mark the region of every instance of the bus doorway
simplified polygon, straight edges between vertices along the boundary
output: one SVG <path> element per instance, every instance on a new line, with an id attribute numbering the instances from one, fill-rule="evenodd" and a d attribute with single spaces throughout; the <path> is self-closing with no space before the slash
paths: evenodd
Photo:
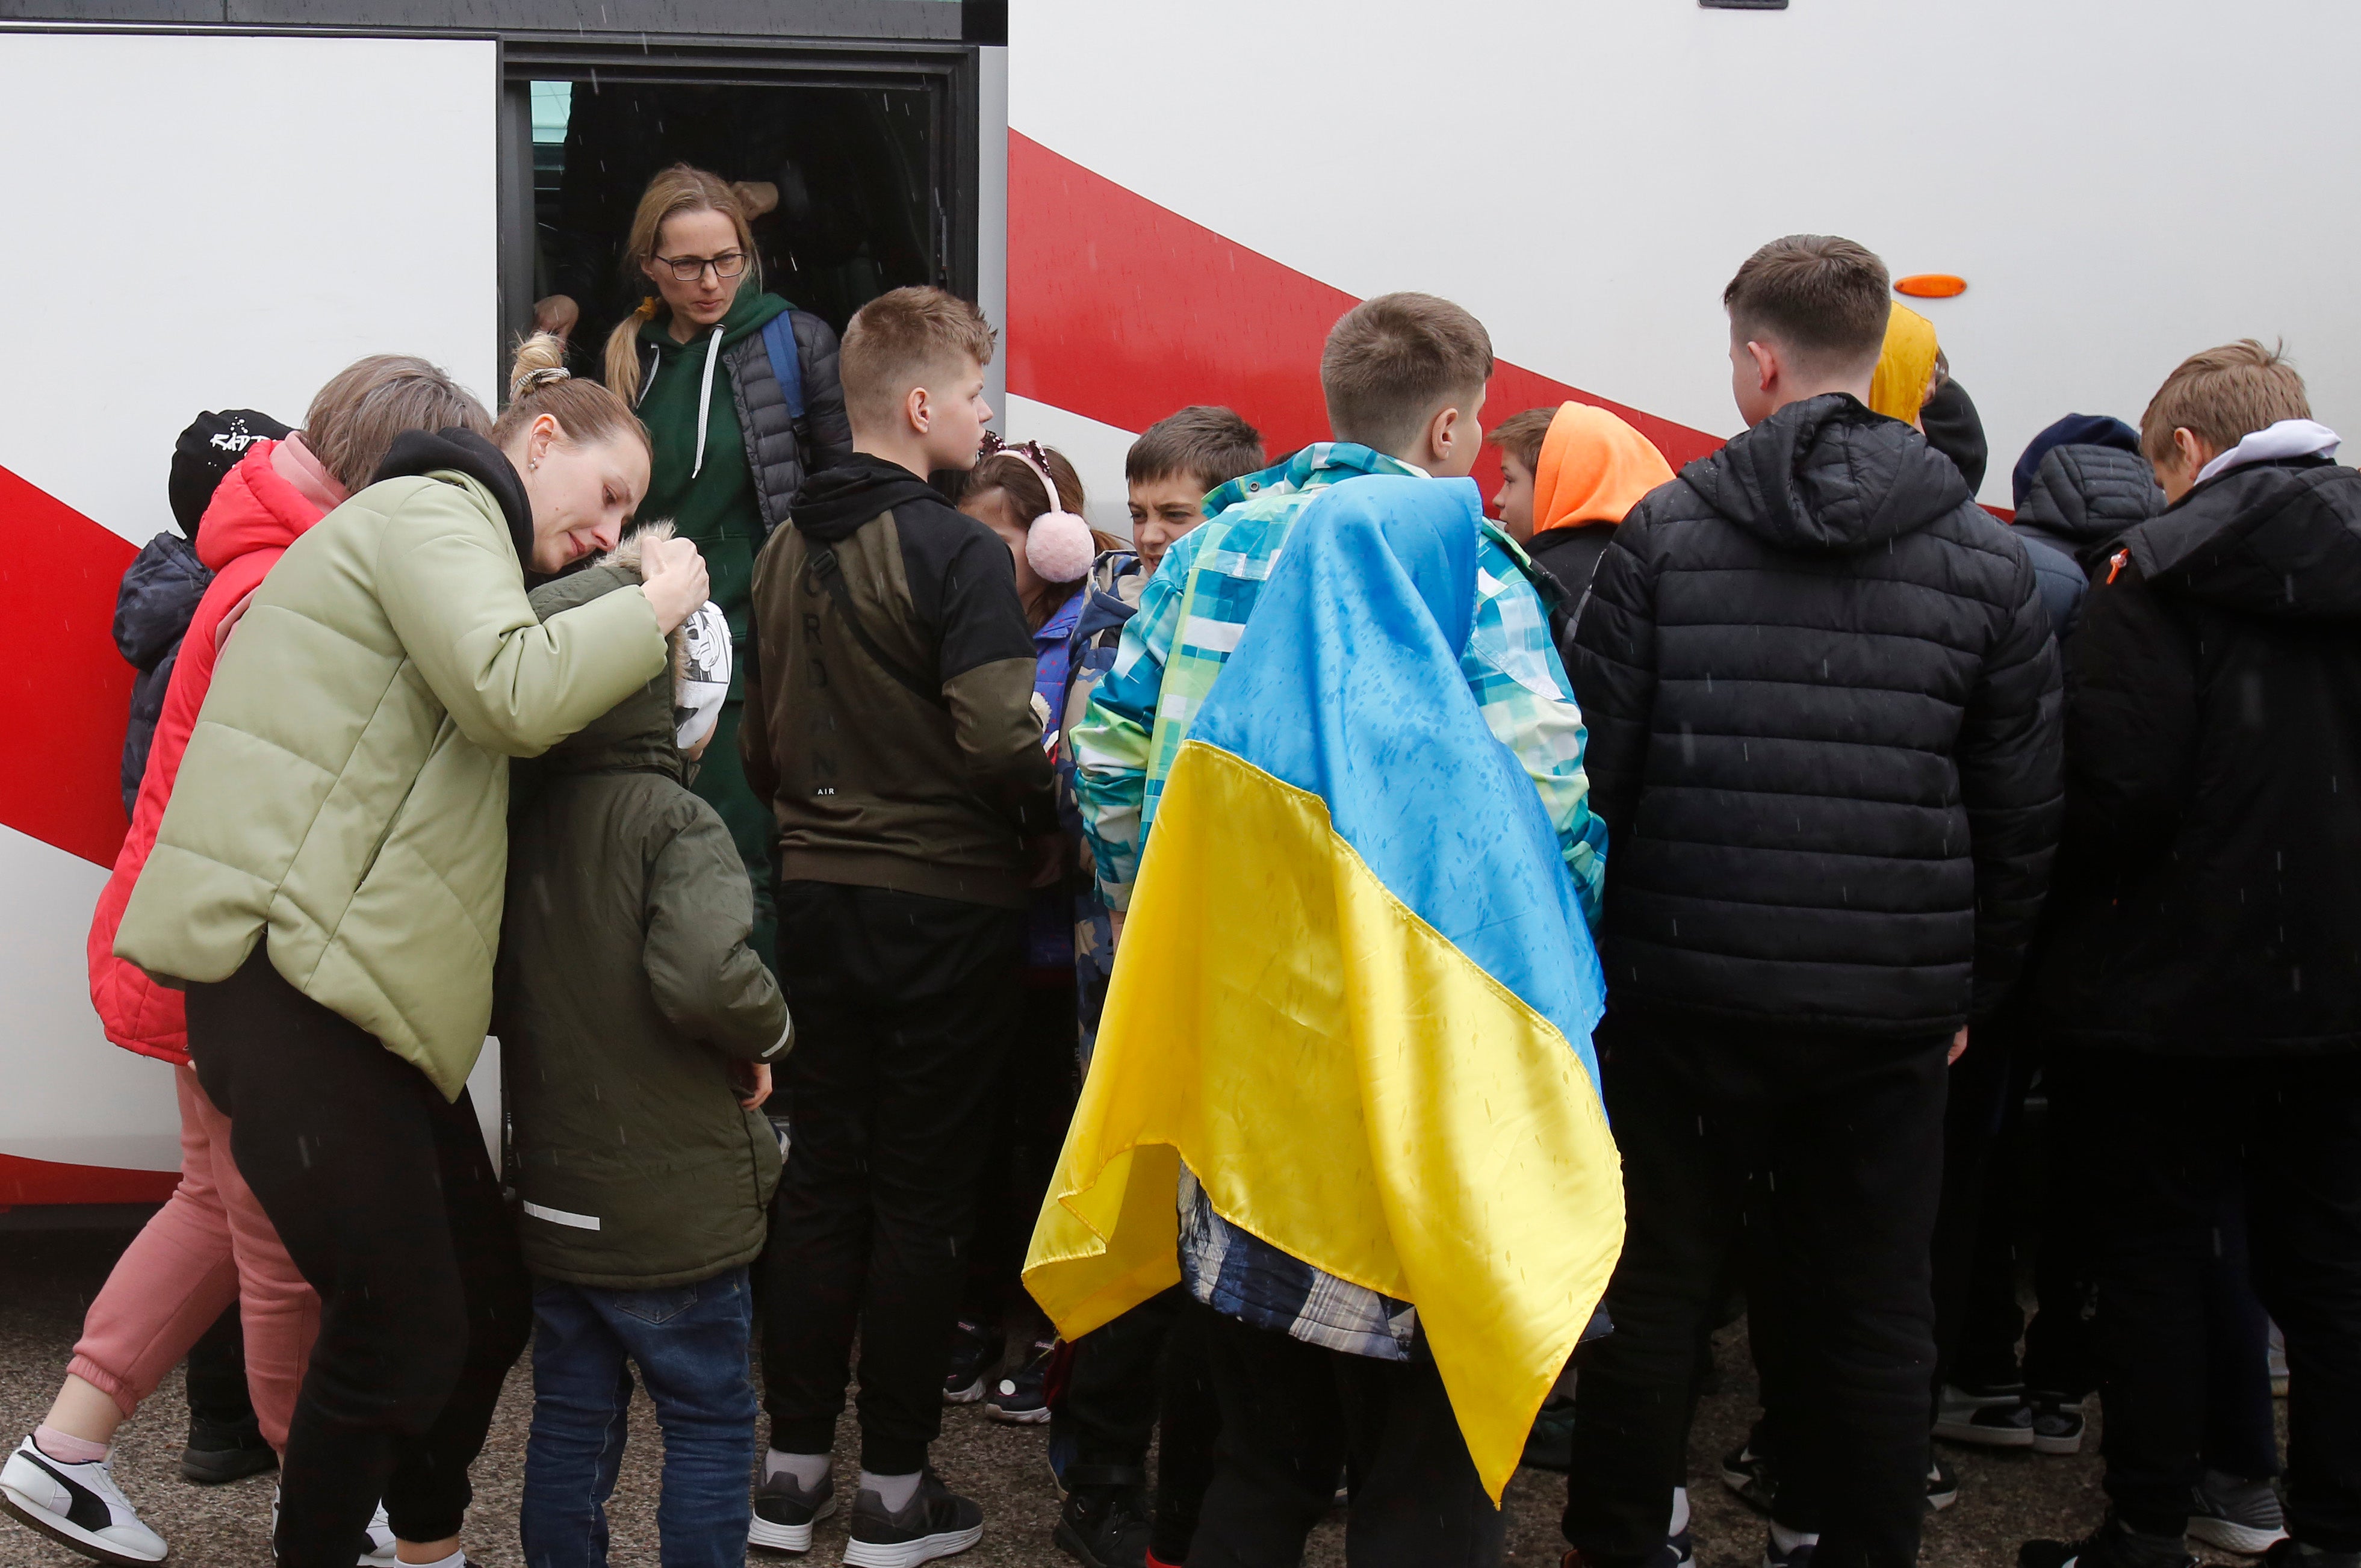
<path id="1" fill-rule="evenodd" d="M 623 246 L 646 182 L 669 165 L 689 162 L 733 182 L 752 215 L 761 286 L 842 331 L 862 303 L 907 282 L 961 288 L 950 230 L 958 202 L 940 81 L 852 85 L 806 81 L 638 81 L 599 68 L 573 75 L 509 75 L 507 115 L 529 122 L 529 234 L 503 234 L 503 251 L 522 239 L 524 258 L 504 256 L 503 321 L 510 333 L 562 327 L 574 372 L 598 377 L 608 334 L 647 293 L 647 281 L 623 261 Z"/>

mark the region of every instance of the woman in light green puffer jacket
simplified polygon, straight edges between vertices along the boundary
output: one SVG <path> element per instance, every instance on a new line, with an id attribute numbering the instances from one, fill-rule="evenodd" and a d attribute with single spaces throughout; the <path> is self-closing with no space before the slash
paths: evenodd
<path id="1" fill-rule="evenodd" d="M 546 576 L 616 542 L 648 484 L 646 433 L 613 393 L 556 369 L 545 341 L 523 349 L 509 408 L 496 425 L 401 436 L 375 481 L 299 539 L 236 619 L 150 858 L 118 930 L 115 952 L 188 992 L 190 1054 L 206 1092 L 232 1119 L 236 1162 L 322 1301 L 321 1328 L 285 1454 L 277 1556 L 289 1568 L 348 1564 L 380 1496 L 406 1561 L 457 1563 L 467 1472 L 530 1324 L 529 1286 L 464 1086 L 486 1033 L 505 877 L 508 758 L 534 755 L 605 712 L 665 668 L 666 637 L 707 595 L 703 563 L 684 541 L 649 546 L 645 582 L 540 622 L 526 597 L 526 571 Z"/>

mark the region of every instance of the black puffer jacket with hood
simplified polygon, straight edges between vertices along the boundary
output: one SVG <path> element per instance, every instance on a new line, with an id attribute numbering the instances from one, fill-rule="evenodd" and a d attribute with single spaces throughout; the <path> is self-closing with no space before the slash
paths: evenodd
<path id="1" fill-rule="evenodd" d="M 685 785 L 686 762 L 675 744 L 672 669 L 515 773 L 507 894 L 497 972 L 496 1017 L 522 1208 L 520 1228 L 525 1261 L 536 1275 L 604 1288 L 649 1289 L 686 1284 L 752 1260 L 765 1242 L 765 1210 L 781 1169 L 778 1147 L 765 1116 L 740 1105 L 731 1063 L 779 1061 L 792 1046 L 787 1010 L 776 982 L 748 945 L 753 908 L 748 876 L 721 817 Z M 541 620 L 638 583 L 637 551 L 648 530 L 601 564 L 544 585 L 530 597 Z"/>
<path id="2" fill-rule="evenodd" d="M 2027 546 L 2040 580 L 2045 605 L 2062 647 L 2075 631 L 2089 579 L 2086 558 L 2164 509 L 2164 496 L 2145 456 L 2103 445 L 2075 444 L 2054 446 L 2043 457 L 2018 500 L 2014 528 Z"/>
<path id="3" fill-rule="evenodd" d="M 1956 467 L 1908 426 L 1832 393 L 1786 407 L 1651 494 L 1624 521 L 1594 577 L 1570 672 L 1590 733 L 1586 765 L 1611 843 L 1603 955 L 1610 1007 L 1688 1013 L 1866 1036 L 1930 1039 L 1997 1004 L 2013 981 L 2045 892 L 2059 817 L 2059 672 L 2026 549 L 1973 500 Z"/>
<path id="4" fill-rule="evenodd" d="M 2112 581 L 2093 586 L 2070 656 L 2075 674 L 2069 719 L 2069 848 L 2036 1000 L 2068 1040 L 2183 1055 L 2296 1054 L 2361 1049 L 2361 473 L 2316 457 L 2233 468 L 2128 534 Z"/>
<path id="5" fill-rule="evenodd" d="M 175 533 L 159 533 L 142 550 L 123 576 L 112 630 L 120 653 L 136 669 L 120 769 L 120 783 L 126 817 L 132 814 L 181 643 L 214 574 L 198 560 L 193 543 Z"/>

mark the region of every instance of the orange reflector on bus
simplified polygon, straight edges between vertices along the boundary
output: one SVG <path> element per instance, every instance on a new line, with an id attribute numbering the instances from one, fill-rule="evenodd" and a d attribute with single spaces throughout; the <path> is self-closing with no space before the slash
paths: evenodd
<path id="1" fill-rule="evenodd" d="M 1965 280 L 1958 276 L 1946 274 L 1918 274 L 1899 279 L 1892 285 L 1897 293 L 1920 298 L 1945 298 L 1956 296 L 1963 292 L 1967 286 Z"/>

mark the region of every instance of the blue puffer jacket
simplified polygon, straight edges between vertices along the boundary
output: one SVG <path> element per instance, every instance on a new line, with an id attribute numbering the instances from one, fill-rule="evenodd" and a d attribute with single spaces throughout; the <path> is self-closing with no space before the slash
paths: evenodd
<path id="1" fill-rule="evenodd" d="M 181 642 L 214 573 L 200 564 L 193 543 L 174 532 L 157 534 L 127 568 L 120 585 L 113 633 L 121 655 L 137 669 L 121 763 L 120 784 L 126 817 L 132 812 Z"/>

